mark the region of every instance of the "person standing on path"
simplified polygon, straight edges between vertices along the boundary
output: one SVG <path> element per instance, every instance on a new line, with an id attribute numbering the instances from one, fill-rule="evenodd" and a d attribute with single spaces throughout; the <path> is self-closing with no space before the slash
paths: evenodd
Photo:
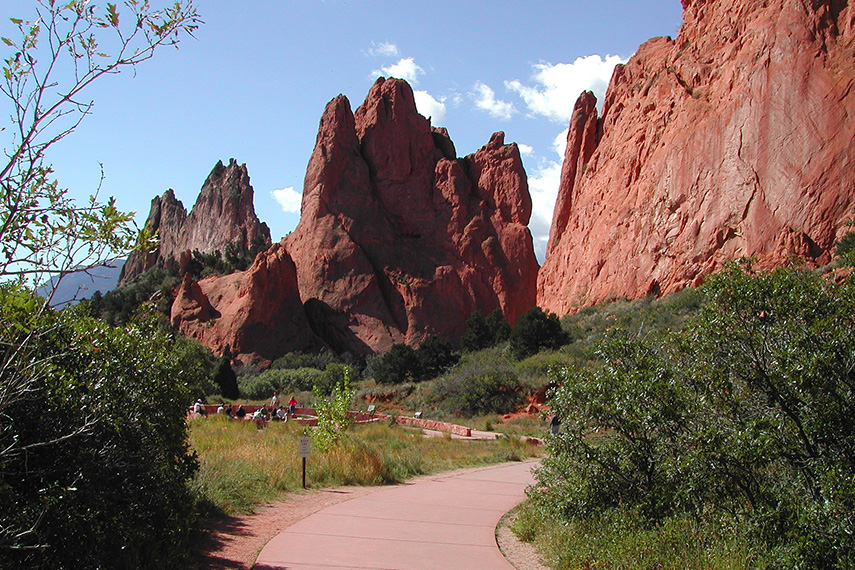
<path id="1" fill-rule="evenodd" d="M 551 435 L 555 436 L 559 434 L 561 422 L 559 417 L 556 413 L 552 418 L 550 422 L 550 431 Z"/>
<path id="2" fill-rule="evenodd" d="M 295 415 L 296 411 L 297 402 L 293 394 L 291 396 L 288 403 L 289 414 L 293 417 Z"/>

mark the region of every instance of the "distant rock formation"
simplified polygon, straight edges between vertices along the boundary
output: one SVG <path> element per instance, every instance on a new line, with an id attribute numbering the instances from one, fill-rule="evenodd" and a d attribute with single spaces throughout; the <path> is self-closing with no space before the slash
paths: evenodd
<path id="1" fill-rule="evenodd" d="M 532 209 L 527 182 L 517 146 L 504 144 L 503 133 L 496 133 L 483 149 L 462 159 L 456 158 L 454 146 L 445 130 L 435 128 L 416 111 L 413 93 L 406 81 L 381 78 L 373 85 L 364 103 L 353 113 L 345 96 L 338 96 L 326 106 L 305 178 L 300 223 L 284 242 L 297 268 L 298 286 L 312 329 L 334 349 L 362 354 L 386 351 L 394 342 L 417 344 L 432 333 L 456 340 L 464 333 L 464 320 L 477 308 L 487 313 L 499 308 L 512 323 L 535 303 L 537 265 L 528 224 Z"/>
<path id="2" fill-rule="evenodd" d="M 379 79 L 354 115 L 346 98 L 340 95 L 326 106 L 305 180 L 299 226 L 282 242 L 259 255 L 249 270 L 196 283 L 186 276 L 172 309 L 172 323 L 179 331 L 220 352 L 227 344 L 240 362 L 264 364 L 288 352 L 324 346 L 361 355 L 384 351 L 397 342 L 417 344 L 433 333 L 455 340 L 463 334 L 467 317 L 478 308 L 486 314 L 500 308 L 511 323 L 535 304 L 537 265 L 528 226 L 532 205 L 517 145 L 504 145 L 503 133 L 496 133 L 485 147 L 463 159 L 456 158 L 454 146 L 444 129 L 431 128 L 429 121 L 417 113 L 412 90 L 404 80 Z"/>
<path id="3" fill-rule="evenodd" d="M 677 39 L 659 38 L 644 43 L 626 65 L 616 67 L 599 117 L 592 94 L 583 94 L 577 101 L 571 121 L 560 188 L 545 261 L 538 278 L 538 306 L 560 314 L 613 297 L 639 297 L 663 294 L 697 284 L 728 260 L 753 255 L 760 267 L 771 267 L 795 258 L 818 264 L 826 263 L 855 199 L 855 9 L 843 0 L 683 0 L 684 22 Z"/>
<path id="4" fill-rule="evenodd" d="M 232 158 L 227 167 L 219 160 L 203 185 L 199 196 L 189 215 L 181 202 L 176 199 L 173 190 L 168 190 L 161 196 L 153 199 L 146 227 L 159 232 L 159 248 L 151 253 L 133 252 L 121 272 L 120 283 L 131 280 L 159 262 L 171 260 L 177 262 L 194 250 L 207 253 L 224 250 L 227 244 L 233 243 L 243 250 L 249 251 L 254 240 L 263 242 L 264 246 L 269 246 L 271 241 L 269 228 L 256 217 L 253 202 L 253 192 L 245 164 L 239 165 Z"/>

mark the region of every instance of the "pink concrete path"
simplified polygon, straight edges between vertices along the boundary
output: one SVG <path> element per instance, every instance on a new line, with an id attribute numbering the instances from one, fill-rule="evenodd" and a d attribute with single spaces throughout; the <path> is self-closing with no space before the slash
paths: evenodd
<path id="1" fill-rule="evenodd" d="M 255 570 L 514 570 L 500 552 L 495 539 L 495 527 L 502 516 L 525 498 L 525 488 L 533 482 L 531 470 L 537 463 L 536 459 L 429 477 L 381 489 L 376 492 L 332 506 L 296 523 L 271 540 L 259 554 Z"/>

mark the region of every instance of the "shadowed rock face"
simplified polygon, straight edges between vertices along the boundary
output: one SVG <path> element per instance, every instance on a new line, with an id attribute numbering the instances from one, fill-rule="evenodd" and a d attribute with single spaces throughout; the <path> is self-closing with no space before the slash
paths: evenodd
<path id="1" fill-rule="evenodd" d="M 195 339 L 218 354 L 228 346 L 238 363 L 265 366 L 288 351 L 316 350 L 324 345 L 312 332 L 306 318 L 297 288 L 296 271 L 293 262 L 281 244 L 277 244 L 258 256 L 248 270 L 220 277 L 209 277 L 195 283 L 189 273 L 184 275 L 171 310 L 171 323 L 183 336 Z"/>
<path id="2" fill-rule="evenodd" d="M 512 322 L 534 305 L 537 266 L 527 225 L 532 209 L 526 178 L 516 145 L 504 145 L 502 133 L 497 133 L 485 147 L 464 159 L 455 158 L 454 147 L 444 129 L 434 129 L 416 110 L 412 90 L 404 80 L 379 79 L 354 114 L 346 97 L 339 96 L 327 105 L 321 120 L 315 148 L 309 163 L 304 186 L 300 225 L 284 241 L 296 266 L 299 290 L 314 330 L 335 349 L 362 353 L 383 351 L 396 342 L 418 343 L 431 333 L 457 339 L 464 331 L 464 320 L 476 309 L 489 312 L 499 307 Z"/>
<path id="3" fill-rule="evenodd" d="M 203 185 L 199 196 L 189 215 L 181 202 L 176 199 L 172 190 L 165 192 L 162 197 L 154 197 L 146 226 L 159 232 L 159 246 L 156 251 L 148 254 L 136 252 L 132 253 L 123 269 L 120 282 L 131 280 L 160 261 L 179 261 L 194 250 L 207 253 L 224 250 L 227 244 L 234 243 L 244 250 L 250 250 L 253 240 L 260 239 L 266 245 L 271 244 L 269 228 L 256 217 L 253 202 L 253 192 L 245 165 L 238 165 L 232 158 L 227 167 L 218 162 Z"/>
<path id="4" fill-rule="evenodd" d="M 538 306 L 560 314 L 613 297 L 659 295 L 702 283 L 703 276 L 719 269 L 726 260 L 753 255 L 761 268 L 779 265 L 794 257 L 818 264 L 828 262 L 835 240 L 842 234 L 855 196 L 855 89 L 855 11 L 846 0 L 684 0 L 684 23 L 676 40 L 660 38 L 647 41 L 627 64 L 616 68 L 599 117 L 592 94 L 583 94 L 577 102 L 571 121 L 560 189 L 544 265 L 538 279 Z"/>

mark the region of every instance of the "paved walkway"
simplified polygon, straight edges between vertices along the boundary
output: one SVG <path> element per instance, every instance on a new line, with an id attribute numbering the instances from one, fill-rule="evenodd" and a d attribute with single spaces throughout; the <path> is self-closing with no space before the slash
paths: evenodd
<path id="1" fill-rule="evenodd" d="M 538 461 L 532 460 L 430 477 L 382 489 L 369 495 L 334 505 L 294 524 L 270 541 L 261 552 L 255 566 L 256 570 L 504 570 L 514 570 L 498 549 L 495 538 L 495 527 L 502 516 L 525 498 L 525 488 L 533 482 L 531 471 Z"/>

